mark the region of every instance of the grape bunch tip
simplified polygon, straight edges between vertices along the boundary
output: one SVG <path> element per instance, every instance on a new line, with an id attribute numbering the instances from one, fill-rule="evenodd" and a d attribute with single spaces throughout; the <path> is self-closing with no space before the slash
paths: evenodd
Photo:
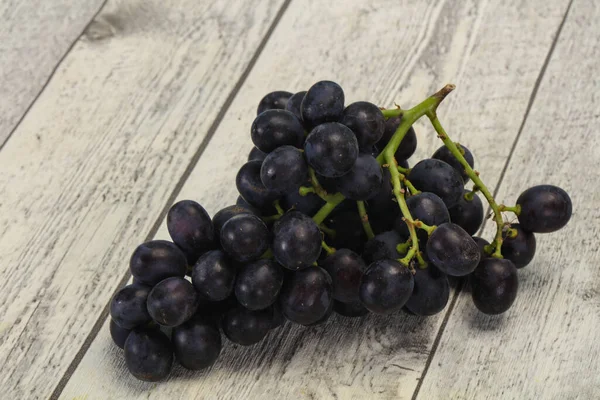
<path id="1" fill-rule="evenodd" d="M 381 108 L 365 100 L 346 105 L 343 89 L 333 81 L 321 81 L 301 92 L 274 91 L 261 99 L 250 131 L 254 146 L 235 177 L 239 199 L 210 217 L 204 208 L 192 199 L 176 202 L 167 213 L 167 229 L 173 241 L 153 240 L 139 245 L 132 253 L 129 266 L 134 282 L 119 290 L 110 302 L 110 333 L 115 344 L 123 350 L 128 371 L 137 379 L 154 382 L 167 378 L 175 360 L 186 369 L 199 370 L 212 366 L 220 356 L 223 333 L 230 342 L 245 346 L 257 343 L 287 320 L 307 327 L 325 322 L 334 312 L 344 317 L 361 317 L 370 313 L 389 314 L 401 310 L 422 317 L 440 313 L 449 302 L 449 276 L 470 282 L 473 304 L 483 313 L 493 315 L 509 310 L 518 293 L 518 270 L 532 262 L 536 249 L 535 234 L 555 232 L 567 224 L 572 214 L 571 198 L 563 189 L 548 184 L 525 189 L 512 206 L 497 203 L 479 176 L 470 149 L 452 141 L 437 118 L 436 109 L 455 86 L 450 84 L 411 109 Z M 432 156 L 409 167 L 408 161 L 418 145 L 413 123 L 422 117 L 428 118 L 443 144 Z M 491 208 L 497 231 L 490 241 L 476 236 L 484 221 L 484 205 L 479 193 Z M 514 213 L 519 223 L 507 224 L 503 213 Z"/>

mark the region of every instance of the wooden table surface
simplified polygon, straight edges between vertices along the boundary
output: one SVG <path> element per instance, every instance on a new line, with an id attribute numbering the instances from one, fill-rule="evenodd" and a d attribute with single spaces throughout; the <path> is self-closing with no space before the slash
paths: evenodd
<path id="1" fill-rule="evenodd" d="M 0 398 L 5 399 L 193 399 L 600 399 L 600 207 L 600 131 L 600 3 L 596 0 L 374 0 L 262 0 L 258 1 L 152 0 L 0 0 Z M 474 151 L 478 171 L 501 201 L 512 202 L 522 190 L 535 184 L 551 183 L 562 187 L 572 195 L 574 211 L 570 224 L 558 233 L 538 236 L 538 251 L 532 264 L 519 272 L 520 292 L 514 307 L 501 316 L 489 317 L 477 312 L 468 293 L 455 291 L 447 308 L 437 316 L 424 319 L 403 314 L 354 320 L 333 316 L 325 325 L 308 328 L 287 324 L 253 347 L 242 348 L 227 341 L 217 365 L 204 372 L 190 372 L 176 366 L 169 380 L 156 384 L 138 382 L 127 374 L 121 352 L 109 339 L 106 307 L 113 293 L 128 280 L 128 258 L 137 244 L 152 238 L 168 238 L 164 221 L 166 210 L 177 199 L 191 198 L 203 204 L 211 214 L 236 200 L 235 175 L 251 146 L 249 131 L 259 99 L 272 90 L 300 91 L 321 78 L 335 80 L 345 89 L 347 101 L 368 100 L 383 105 L 412 106 L 450 81 L 458 87 L 440 108 L 440 118 L 451 135 Z M 428 156 L 440 145 L 431 127 L 418 121 L 419 148 L 414 159 Z"/>

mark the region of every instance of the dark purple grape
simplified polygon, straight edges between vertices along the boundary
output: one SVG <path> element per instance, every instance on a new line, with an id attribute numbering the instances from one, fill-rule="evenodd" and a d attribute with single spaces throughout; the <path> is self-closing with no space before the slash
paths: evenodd
<path id="1" fill-rule="evenodd" d="M 340 122 L 352 130 L 355 134 L 360 148 L 365 149 L 369 149 L 380 140 L 383 135 L 385 128 L 385 120 L 381 111 L 377 106 L 371 103 L 363 101 L 359 101 L 351 104 L 344 109 Z"/>
<path id="2" fill-rule="evenodd" d="M 171 277 L 159 282 L 150 292 L 147 299 L 147 305 L 148 311 L 153 320 L 163 326 L 171 327 L 180 325 L 192 317 L 198 308 L 199 300 L 192 284 L 183 278 L 175 277 Z"/>
<path id="3" fill-rule="evenodd" d="M 126 340 L 132 330 L 133 329 L 126 329 L 119 326 L 115 321 L 111 319 L 109 328 L 110 328 L 111 337 L 113 341 L 119 348 L 123 349 Z"/>
<path id="4" fill-rule="evenodd" d="M 317 321 L 307 325 L 305 326 L 315 326 L 324 324 L 330 317 L 333 313 L 334 309 L 334 304 L 335 300 L 334 300 L 329 303 L 329 306 L 326 311 L 324 315 L 318 320 Z"/>
<path id="5" fill-rule="evenodd" d="M 301 109 L 302 119 L 308 126 L 313 127 L 324 123 L 337 121 L 341 118 L 344 108 L 344 93 L 341 87 L 336 83 L 329 81 L 320 81 L 311 86 L 303 98 L 301 105 Z"/>
<path id="6" fill-rule="evenodd" d="M 185 323 L 173 329 L 172 336 L 173 347 L 176 358 L 183 367 L 192 370 L 200 370 L 209 367 L 214 364 L 220 355 L 222 344 L 221 335 L 217 326 L 210 320 L 197 315 Z"/>
<path id="7" fill-rule="evenodd" d="M 469 182 L 469 178 L 463 166 L 454 156 L 446 146 L 441 146 L 432 156 L 431 158 L 440 160 L 445 162 L 454 168 L 458 172 L 465 183 Z M 461 147 L 464 151 L 463 156 L 472 169 L 474 166 L 474 159 L 472 154 L 469 149 L 464 146 L 456 144 L 460 151 Z"/>
<path id="8" fill-rule="evenodd" d="M 344 211 L 338 211 L 336 208 L 336 212 L 331 214 L 325 221 L 325 225 L 336 232 L 335 236 L 331 238 L 328 242 L 333 248 L 347 248 L 359 254 L 363 252 L 364 245 L 367 240 L 366 234 L 363 227 L 361 219 L 356 210 L 356 205 L 352 204 L 352 210 Z"/>
<path id="9" fill-rule="evenodd" d="M 221 321 L 221 325 L 223 332 L 228 339 L 233 342 L 244 346 L 248 346 L 259 342 L 266 336 L 272 325 L 272 309 L 252 311 L 242 307 L 237 307 L 230 310 L 226 313 Z"/>
<path id="10" fill-rule="evenodd" d="M 317 194 L 313 193 L 308 193 L 307 195 L 303 196 L 296 190 L 287 194 L 282 198 L 281 202 L 281 206 L 286 210 L 295 210 L 307 215 L 311 216 L 317 213 L 321 207 L 325 204 L 325 201 L 320 198 Z"/>
<path id="11" fill-rule="evenodd" d="M 263 152 L 259 149 L 257 147 L 253 147 L 250 152 L 248 156 L 248 160 L 246 161 L 258 161 L 263 162 L 267 155 L 268 154 Z"/>
<path id="12" fill-rule="evenodd" d="M 370 312 L 359 302 L 355 303 L 345 303 L 334 300 L 334 306 L 333 308 L 336 313 L 342 316 L 352 318 L 357 317 L 361 317 L 366 315 Z"/>
<path id="13" fill-rule="evenodd" d="M 263 185 L 269 190 L 275 191 L 283 194 L 297 191 L 300 186 L 308 181 L 308 166 L 300 150 L 292 146 L 281 146 L 269 153 L 262 164 L 260 175 Z"/>
<path id="14" fill-rule="evenodd" d="M 394 202 L 395 197 L 392 185 L 390 172 L 388 168 L 384 168 L 382 171 L 382 183 L 376 195 L 369 199 L 367 203 L 370 218 L 372 214 L 388 214 L 393 211 L 399 209 L 398 203 Z"/>
<path id="15" fill-rule="evenodd" d="M 122 328 L 127 329 L 132 329 L 150 322 L 151 318 L 146 307 L 147 300 L 151 287 L 137 284 L 132 284 L 124 287 L 117 292 L 112 298 L 110 306 L 110 314 L 113 321 Z"/>
<path id="16" fill-rule="evenodd" d="M 350 171 L 344 175 L 336 179 L 336 186 L 340 193 L 351 200 L 360 201 L 367 200 L 377 195 L 383 183 L 383 178 L 381 166 L 373 156 L 366 154 L 359 154 L 354 165 Z"/>
<path id="17" fill-rule="evenodd" d="M 173 359 L 173 351 L 172 346 L 167 336 L 158 329 L 136 329 L 131 332 L 125 342 L 124 349 L 125 362 L 130 373 L 139 380 L 151 382 L 155 382 L 165 379 L 169 374 L 172 367 Z"/>
<path id="18" fill-rule="evenodd" d="M 306 91 L 302 91 L 296 93 L 289 98 L 285 108 L 288 111 L 292 112 L 298 119 L 298 120 L 303 121 L 301 113 L 301 105 L 304 98 L 307 92 Z"/>
<path id="19" fill-rule="evenodd" d="M 512 261 L 516 268 L 522 268 L 529 264 L 535 255 L 536 247 L 536 239 L 534 234 L 524 230 L 520 224 L 514 224 L 510 227 L 518 232 L 515 238 L 507 236 L 504 239 L 501 248 L 501 252 L 504 258 Z"/>
<path id="20" fill-rule="evenodd" d="M 331 278 L 326 271 L 319 267 L 311 267 L 296 272 L 288 279 L 285 280 L 280 296 L 280 307 L 283 314 L 290 321 L 304 325 L 309 325 L 318 321 L 325 316 L 333 299 L 333 290 Z"/>
<path id="21" fill-rule="evenodd" d="M 340 301 L 349 303 L 352 302 L 359 302 L 358 292 L 361 278 L 367 267 L 362 258 L 354 252 L 348 249 L 340 249 L 328 256 L 320 265 L 329 273 L 332 280 L 333 288 L 333 298 Z"/>
<path id="22" fill-rule="evenodd" d="M 482 260 L 479 266 L 470 277 L 472 292 L 472 298 L 477 308 L 483 313 L 493 315 L 500 314 L 508 310 L 514 302 L 516 298 L 518 286 L 517 268 L 509 259 L 487 258 Z"/>
<path id="23" fill-rule="evenodd" d="M 352 168 L 356 160 L 359 153 L 357 139 L 353 132 L 345 126 L 336 122 L 331 122 L 316 126 L 310 133 L 306 139 L 304 147 L 306 157 L 308 162 L 314 169 L 317 173 L 326 177 L 339 177 L 349 172 Z"/>
<path id="24" fill-rule="evenodd" d="M 414 130 L 412 126 L 407 132 L 401 142 L 395 154 L 396 160 L 406 160 L 415 153 L 417 145 L 417 138 Z M 393 136 L 400 124 L 403 117 L 392 117 L 387 120 L 385 124 L 384 134 L 377 144 L 378 148 L 382 151 L 389 142 Z"/>
<path id="25" fill-rule="evenodd" d="M 465 189 L 463 196 L 461 196 L 457 204 L 449 208 L 450 220 L 454 223 L 462 227 L 465 231 L 471 235 L 473 235 L 480 229 L 484 216 L 484 211 L 482 202 L 478 195 L 474 195 L 472 200 L 466 200 L 464 194 L 471 192 Z"/>
<path id="26" fill-rule="evenodd" d="M 407 160 L 403 159 L 396 159 L 398 166 L 407 169 L 409 169 L 409 164 Z"/>
<path id="27" fill-rule="evenodd" d="M 321 249 L 322 236 L 318 226 L 311 218 L 297 211 L 293 211 L 285 214 L 276 222 L 273 229 L 274 237 L 273 236 L 272 250 L 275 258 L 280 264 L 289 269 L 296 270 L 308 267 L 316 261 L 320 255 Z"/>
<path id="28" fill-rule="evenodd" d="M 408 238 L 407 234 L 404 236 L 392 230 L 381 233 L 371 239 L 365 244 L 362 256 L 365 261 L 369 265 L 376 261 L 387 259 L 397 259 L 401 258 L 406 254 L 400 254 L 397 250 L 397 245 L 406 242 Z"/>
<path id="29" fill-rule="evenodd" d="M 417 268 L 414 277 L 414 288 L 411 296 L 406 303 L 405 307 L 414 314 L 420 316 L 430 316 L 438 313 L 444 309 L 449 300 L 450 288 L 448 279 L 446 275 L 433 266 L 430 266 L 424 269 Z"/>
<path id="30" fill-rule="evenodd" d="M 524 191 L 518 198 L 516 203 L 522 208 L 518 217 L 521 227 L 526 231 L 538 233 L 548 233 L 556 231 L 560 229 L 566 225 L 570 219 L 572 214 L 572 203 L 568 194 L 561 188 L 551 185 L 538 185 L 530 188 Z"/>
<path id="31" fill-rule="evenodd" d="M 240 304 L 248 309 L 253 310 L 265 309 L 275 303 L 282 286 L 284 278 L 282 267 L 273 260 L 262 259 L 246 265 L 239 271 L 235 285 L 235 295 Z"/>
<path id="32" fill-rule="evenodd" d="M 450 223 L 445 223 L 438 226 L 430 236 L 426 246 L 426 253 L 429 260 L 439 269 L 446 274 L 454 276 L 464 276 L 474 271 L 480 260 L 480 251 L 478 246 L 469 234 L 456 224 Z"/>
<path id="33" fill-rule="evenodd" d="M 235 205 L 244 208 L 250 213 L 259 216 L 261 215 L 261 210 L 260 210 L 254 206 L 253 206 L 249 203 L 241 196 L 241 195 L 237 197 Z M 269 205 L 265 210 L 269 215 L 272 215 L 276 213 L 276 209 L 273 205 Z M 218 236 L 217 239 L 219 238 Z"/>
<path id="34" fill-rule="evenodd" d="M 200 255 L 209 250 L 215 248 L 214 237 L 214 230 L 211 218 L 203 207 L 195 201 L 189 200 L 185 200 L 175 203 L 170 209 L 167 216 L 167 227 L 170 235 L 174 243 L 178 245 L 183 251 L 187 258 L 189 265 L 193 265 Z"/>
<path id="35" fill-rule="evenodd" d="M 434 159 L 424 159 L 417 163 L 411 170 L 407 177 L 411 182 L 415 188 L 423 192 L 430 192 L 435 194 L 440 197 L 448 208 L 457 204 L 463 193 L 463 189 L 464 183 L 457 171 L 448 164 L 440 160 Z"/>
<path id="36" fill-rule="evenodd" d="M 269 93 L 262 98 L 258 106 L 257 111 L 257 115 L 262 113 L 267 110 L 278 109 L 285 109 L 287 103 L 289 99 L 292 95 L 292 93 L 285 91 L 275 91 Z"/>
<path id="37" fill-rule="evenodd" d="M 260 174 L 262 163 L 258 161 L 250 161 L 243 165 L 238 172 L 236 179 L 236 187 L 243 198 L 252 206 L 256 207 L 262 212 L 272 209 L 273 202 L 280 197 L 278 192 L 267 189 L 262 182 Z"/>
<path id="38" fill-rule="evenodd" d="M 412 293 L 414 285 L 413 275 L 409 269 L 398 262 L 394 260 L 380 260 L 371 264 L 362 277 L 359 292 L 360 299 L 362 303 L 369 311 L 379 314 L 388 314 L 401 309 L 410 297 Z"/>
<path id="39" fill-rule="evenodd" d="M 223 226 L 228 220 L 237 215 L 244 214 L 253 214 L 253 211 L 243 206 L 236 205 L 232 205 L 224 208 L 220 210 L 213 216 L 212 220 L 215 232 L 215 237 L 220 240 L 220 233 Z"/>
<path id="40" fill-rule="evenodd" d="M 214 250 L 208 252 L 201 256 L 193 268 L 192 275 L 192 282 L 195 289 L 201 296 L 211 301 L 218 301 L 226 299 L 233 291 L 236 275 L 235 267 L 222 250 Z"/>
<path id="41" fill-rule="evenodd" d="M 270 236 L 269 231 L 265 223 L 259 217 L 249 214 L 241 214 L 231 218 L 223 225 L 220 236 L 221 244 L 226 253 L 235 260 L 241 262 L 246 262 L 258 259 L 269 248 Z"/>
<path id="42" fill-rule="evenodd" d="M 137 247 L 133 253 L 130 260 L 130 270 L 136 281 L 152 286 L 164 279 L 173 276 L 183 277 L 186 271 L 187 265 L 186 257 L 180 249 L 174 244 L 170 242 L 162 240 L 154 240 L 142 244 Z"/>
<path id="43" fill-rule="evenodd" d="M 289 145 L 301 148 L 304 141 L 304 128 L 301 122 L 290 111 L 272 109 L 259 114 L 253 122 L 251 129 L 251 137 L 255 146 L 263 152 L 268 153 L 281 146 L 285 145 Z"/>
<path id="44" fill-rule="evenodd" d="M 439 196 L 429 192 L 423 192 L 416 195 L 411 196 L 406 199 L 407 206 L 413 219 L 421 221 L 425 224 L 431 226 L 438 226 L 451 220 L 447 207 Z M 398 215 L 394 223 L 394 229 L 404 237 L 409 237 L 409 231 L 405 221 L 402 219 L 402 215 Z M 424 243 L 428 240 L 427 232 L 417 228 L 417 234 L 420 241 Z"/>

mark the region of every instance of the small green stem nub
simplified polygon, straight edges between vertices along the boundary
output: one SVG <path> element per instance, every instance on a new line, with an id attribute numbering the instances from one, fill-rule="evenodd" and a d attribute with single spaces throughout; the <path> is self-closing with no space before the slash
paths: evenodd
<path id="1" fill-rule="evenodd" d="M 305 196 L 309 194 L 310 193 L 315 193 L 315 189 L 312 187 L 305 187 L 303 186 L 299 188 L 299 193 L 301 196 Z"/>
<path id="2" fill-rule="evenodd" d="M 273 258 L 273 254 L 271 249 L 270 248 L 266 250 L 260 258 L 263 259 L 269 259 Z"/>
<path id="3" fill-rule="evenodd" d="M 274 202 L 274 206 L 279 216 L 282 216 L 285 212 L 281 206 L 279 200 L 277 200 Z"/>
<path id="4" fill-rule="evenodd" d="M 325 241 L 322 241 L 321 245 L 323 249 L 327 252 L 328 255 L 334 254 L 336 250 L 337 249 L 328 246 Z"/>
<path id="5" fill-rule="evenodd" d="M 426 231 L 429 237 L 437 227 L 435 226 L 430 226 L 425 224 L 421 221 L 419 220 L 415 220 L 414 223 L 415 227 Z"/>
<path id="6" fill-rule="evenodd" d="M 368 239 L 372 239 L 375 235 L 370 224 L 367 212 L 363 201 L 356 201 L 357 205 L 358 211 L 363 227 Z"/>
<path id="7" fill-rule="evenodd" d="M 405 186 L 407 187 L 411 194 L 411 195 L 415 195 L 421 193 L 421 192 L 414 187 L 412 183 L 408 180 L 404 174 L 400 174 L 400 179 Z"/>
<path id="8" fill-rule="evenodd" d="M 404 175 L 408 175 L 410 172 L 410 168 L 406 168 L 399 166 L 397 168 L 400 173 Z"/>
<path id="9" fill-rule="evenodd" d="M 329 228 L 323 224 L 320 224 L 319 226 L 320 230 L 331 238 L 335 238 L 336 234 L 336 231 L 333 229 Z"/>
<path id="10" fill-rule="evenodd" d="M 409 238 L 405 243 L 401 243 L 396 246 L 396 250 L 401 254 L 406 254 L 410 248 L 411 246 L 411 241 Z"/>

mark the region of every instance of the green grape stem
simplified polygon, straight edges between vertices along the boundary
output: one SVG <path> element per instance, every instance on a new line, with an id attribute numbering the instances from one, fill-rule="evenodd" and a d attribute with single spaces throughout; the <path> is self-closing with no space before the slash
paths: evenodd
<path id="1" fill-rule="evenodd" d="M 507 206 L 502 204 L 498 206 L 498 207 L 500 211 L 511 212 L 518 216 L 521 212 L 521 206 L 518 204 L 514 206 Z"/>
<path id="2" fill-rule="evenodd" d="M 363 227 L 368 239 L 372 239 L 375 235 L 370 224 L 367 212 L 363 201 L 356 201 L 357 205 L 358 211 Z"/>
<path id="3" fill-rule="evenodd" d="M 328 255 L 334 254 L 336 251 L 336 249 L 328 246 L 325 241 L 322 241 L 321 245 L 324 250 L 326 251 Z"/>
<path id="4" fill-rule="evenodd" d="M 436 114 L 435 110 L 427 111 L 427 115 L 438 135 L 438 136 L 456 159 L 464 168 L 467 175 L 471 178 L 475 185 L 481 192 L 484 196 L 492 209 L 497 227 L 496 233 L 492 245 L 494 249 L 492 256 L 498 258 L 503 258 L 501 252 L 501 248 L 503 240 L 502 236 L 502 232 L 504 224 L 502 215 L 500 210 L 492 195 L 486 186 L 480 178 L 478 173 L 472 169 L 456 145 L 449 137 L 442 126 Z"/>

